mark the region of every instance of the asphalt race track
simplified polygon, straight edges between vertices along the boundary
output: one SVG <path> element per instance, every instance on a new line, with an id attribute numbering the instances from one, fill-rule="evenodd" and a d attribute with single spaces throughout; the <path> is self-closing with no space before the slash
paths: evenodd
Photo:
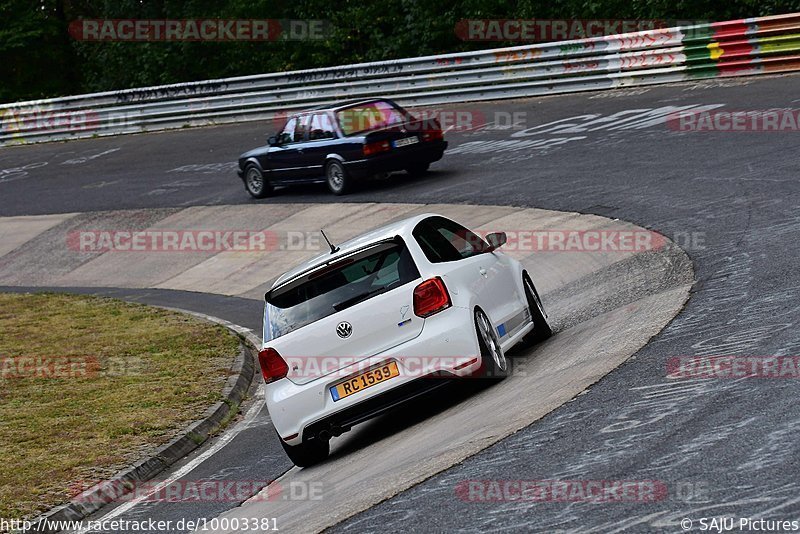
<path id="1" fill-rule="evenodd" d="M 92 290 L 75 284 L 89 284 L 102 294 L 170 306 L 185 303 L 187 308 L 241 320 L 245 329 L 260 313 L 254 310 L 272 279 L 303 258 L 318 254 L 324 245 L 310 240 L 319 236 L 319 221 L 329 221 L 329 236 L 338 243 L 390 220 L 431 211 L 469 222 L 480 231 L 506 231 L 512 237 L 525 228 L 550 229 L 556 236 L 568 232 L 626 232 L 645 246 L 623 250 L 534 250 L 515 236 L 503 248 L 524 265 L 540 291 L 557 336 L 536 347 L 514 351 L 514 372 L 500 387 L 483 388 L 479 382 L 469 380 L 419 400 L 405 421 L 394 413 L 332 441 L 332 458 L 317 467 L 286 472 L 277 440 L 262 409 L 249 410 L 243 421 L 212 446 L 178 468 L 165 480 L 163 495 L 148 496 L 147 485 L 102 518 L 170 519 L 176 523 L 187 517 L 211 517 L 226 509 L 235 520 L 258 517 L 280 517 L 281 528 L 294 532 L 320 531 L 434 475 L 524 427 L 579 394 L 632 355 L 662 329 L 683 307 L 694 279 L 690 260 L 681 249 L 660 236 L 625 222 L 594 215 L 481 205 L 341 203 L 320 204 L 271 204 L 267 211 L 261 205 L 202 206 L 179 209 L 130 210 L 0 218 L 0 233 L 7 235 L 8 252 L 0 256 L 0 284 L 66 287 L 81 293 Z M 225 251 L 198 249 L 187 244 L 183 250 L 93 250 L 88 245 L 97 231 L 126 228 L 156 233 L 210 229 L 232 232 L 247 227 L 271 246 Z M 251 493 L 218 496 L 217 488 L 244 481 Z M 194 497 L 192 487 L 202 486 L 205 497 Z M 314 500 L 297 490 L 314 487 Z M 213 293 L 240 297 L 232 302 Z M 310 237 L 297 247 L 297 235 Z M 259 491 L 272 479 L 278 479 L 264 491 Z M 519 401 L 515 411 L 504 408 Z M 109 289 L 109 283 L 126 287 Z"/>
<path id="2" fill-rule="evenodd" d="M 693 259 L 696 281 L 687 307 L 649 344 L 587 391 L 535 423 L 434 476 L 333 527 L 333 531 L 478 531 L 507 529 L 548 532 L 681 531 L 680 520 L 716 516 L 795 520 L 800 513 L 798 474 L 800 414 L 795 407 L 799 386 L 794 379 L 678 380 L 665 378 L 670 357 L 713 355 L 797 355 L 799 342 L 795 326 L 800 315 L 797 248 L 791 239 L 799 233 L 798 132 L 677 132 L 669 129 L 654 110 L 671 106 L 696 106 L 737 111 L 797 107 L 798 76 L 723 80 L 478 105 L 463 104 L 455 109 L 478 109 L 487 116 L 524 112 L 524 124 L 512 129 L 496 127 L 449 133 L 450 151 L 428 176 L 412 180 L 404 176 L 360 190 L 342 201 L 504 205 L 596 214 L 648 227 L 673 239 Z M 4 149 L 0 153 L 0 217 L 112 210 L 241 204 L 250 205 L 333 202 L 322 186 L 282 190 L 275 198 L 256 202 L 247 197 L 232 168 L 237 155 L 266 138 L 263 125 L 235 126 Z M 669 491 L 655 502 L 469 502 L 459 490 L 468 480 L 601 480 L 658 481 Z M 216 456 L 207 476 L 225 477 L 225 461 L 241 461 L 232 443 Z M 256 467 L 250 479 L 281 474 L 289 464 L 281 456 L 267 468 Z M 195 301 L 194 309 L 226 318 L 223 306 L 208 304 L 224 313 L 202 309 L 203 295 L 183 294 L 177 300 Z M 379 426 L 374 432 L 391 438 L 391 431 Z M 259 441 L 252 429 L 247 440 L 252 446 Z M 218 514 L 221 510 L 199 510 L 197 515 Z M 511 401 L 504 410 L 521 409 Z"/>

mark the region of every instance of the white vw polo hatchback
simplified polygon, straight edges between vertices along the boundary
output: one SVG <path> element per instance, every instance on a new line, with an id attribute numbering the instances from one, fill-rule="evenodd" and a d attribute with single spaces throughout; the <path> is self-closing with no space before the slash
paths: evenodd
<path id="1" fill-rule="evenodd" d="M 520 263 L 496 250 L 507 241 L 503 232 L 488 234 L 485 240 L 454 221 L 428 213 L 393 223 L 351 240 L 279 277 L 265 297 L 263 345 L 258 357 L 266 385 L 266 404 L 284 449 L 296 466 L 309 466 L 327 458 L 330 438 L 349 430 L 353 426 L 448 382 L 445 378 L 478 376 L 496 380 L 505 376 L 510 366 L 504 352 L 519 342 L 533 343 L 552 334 L 534 284 Z"/>

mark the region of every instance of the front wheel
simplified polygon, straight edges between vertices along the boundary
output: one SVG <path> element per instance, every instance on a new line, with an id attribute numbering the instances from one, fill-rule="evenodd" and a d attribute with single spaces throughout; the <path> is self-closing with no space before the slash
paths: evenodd
<path id="1" fill-rule="evenodd" d="M 329 190 L 336 195 L 342 195 L 348 193 L 352 186 L 352 180 L 347 174 L 341 162 L 334 160 L 328 163 L 326 167 L 326 180 Z"/>
<path id="2" fill-rule="evenodd" d="M 527 303 L 534 326 L 533 330 L 526 335 L 523 340 L 525 344 L 531 345 L 544 340 L 552 336 L 553 332 L 546 318 L 538 293 L 529 277 L 524 274 L 523 283 Z"/>
<path id="3" fill-rule="evenodd" d="M 308 467 L 324 461 L 328 457 L 330 449 L 329 441 L 322 439 L 315 439 L 303 442 L 299 445 L 288 445 L 279 437 L 283 448 L 290 460 L 298 467 Z"/>
<path id="4" fill-rule="evenodd" d="M 265 178 L 261 170 L 255 164 L 249 164 L 245 170 L 245 187 L 248 193 L 253 197 L 259 199 L 264 198 L 272 194 L 273 188 Z"/>

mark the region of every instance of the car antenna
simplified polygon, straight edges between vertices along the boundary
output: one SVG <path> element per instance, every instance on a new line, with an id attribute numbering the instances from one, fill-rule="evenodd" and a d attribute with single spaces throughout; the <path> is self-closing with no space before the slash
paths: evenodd
<path id="1" fill-rule="evenodd" d="M 335 247 L 328 238 L 325 233 L 321 228 L 320 232 L 321 232 L 323 237 L 326 241 L 330 248 L 331 252 L 332 255 L 340 250 L 339 246 Z"/>

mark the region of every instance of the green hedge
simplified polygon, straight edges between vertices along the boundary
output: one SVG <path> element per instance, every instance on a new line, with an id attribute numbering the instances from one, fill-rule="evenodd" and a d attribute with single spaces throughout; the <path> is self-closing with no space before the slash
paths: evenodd
<path id="1" fill-rule="evenodd" d="M 800 0 L 647 0 L 468 0 L 461 2 L 450 0 L 145 0 L 0 0 L 0 59 L 4 71 L 0 88 L 0 102 L 234 76 L 408 57 L 501 46 L 506 43 L 477 43 L 460 41 L 454 30 L 457 20 L 478 18 L 723 20 L 799 11 Z M 323 41 L 239 42 L 79 42 L 68 36 L 68 22 L 81 18 L 142 18 L 163 19 L 220 18 L 323 19 L 331 22 L 332 34 Z"/>

